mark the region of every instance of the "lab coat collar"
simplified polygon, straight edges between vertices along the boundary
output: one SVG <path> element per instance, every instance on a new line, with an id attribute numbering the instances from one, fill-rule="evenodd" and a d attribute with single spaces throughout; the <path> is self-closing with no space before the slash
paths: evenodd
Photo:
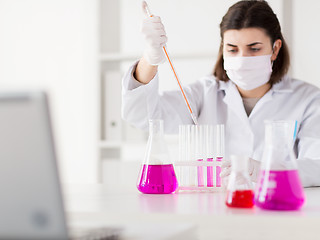
<path id="1" fill-rule="evenodd" d="M 291 78 L 289 76 L 285 75 L 281 80 L 280 82 L 273 85 L 272 88 L 273 92 L 288 93 L 294 92 L 293 91 Z"/>
<path id="2" fill-rule="evenodd" d="M 220 81 L 219 79 L 218 84 L 218 91 L 224 91 L 222 90 L 227 91 L 225 90 L 229 88 L 231 84 L 233 84 L 230 80 L 225 82 L 226 81 Z"/>
<path id="3" fill-rule="evenodd" d="M 225 95 L 224 99 L 223 100 L 238 116 L 241 119 L 247 124 L 250 125 L 249 120 L 244 108 L 242 99 L 235 84 L 231 81 L 223 82 L 225 81 L 218 81 L 218 91 L 224 91 Z M 274 84 L 270 90 L 264 95 L 253 110 L 251 114 L 249 115 L 251 116 L 260 108 L 267 102 L 271 101 L 273 98 L 273 94 L 276 93 L 289 93 L 293 91 L 291 84 L 291 80 L 288 76 L 284 76 L 280 82 L 276 84 Z"/>
<path id="4" fill-rule="evenodd" d="M 219 80 L 219 84 L 218 91 L 224 91 L 225 96 L 224 96 L 223 100 L 227 105 L 239 118 L 240 119 L 249 127 L 249 123 L 247 115 L 245 111 L 242 99 L 240 94 L 235 84 L 231 81 L 224 82 Z"/>

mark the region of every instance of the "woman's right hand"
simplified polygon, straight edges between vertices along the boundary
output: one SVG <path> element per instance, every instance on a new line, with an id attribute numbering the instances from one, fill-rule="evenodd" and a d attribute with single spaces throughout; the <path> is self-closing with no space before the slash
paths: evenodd
<path id="1" fill-rule="evenodd" d="M 166 32 L 159 16 L 152 16 L 152 17 L 147 15 L 145 8 L 143 8 L 144 13 L 146 17 L 143 19 L 141 27 L 141 32 L 143 36 L 145 43 L 144 57 L 145 57 L 148 63 L 155 66 L 165 62 L 166 59 L 163 50 L 163 46 L 166 44 L 167 40 Z"/>
<path id="2" fill-rule="evenodd" d="M 163 24 L 162 23 L 160 17 L 156 16 L 148 16 L 145 9 L 143 3 L 143 10 L 146 17 L 143 20 L 141 26 L 141 31 L 145 44 L 144 56 L 140 60 L 133 74 L 134 78 L 139 82 L 144 84 L 148 84 L 152 80 L 156 74 L 158 69 L 158 65 L 162 63 L 166 60 L 163 50 L 163 46 L 165 46 L 167 39 Z"/>

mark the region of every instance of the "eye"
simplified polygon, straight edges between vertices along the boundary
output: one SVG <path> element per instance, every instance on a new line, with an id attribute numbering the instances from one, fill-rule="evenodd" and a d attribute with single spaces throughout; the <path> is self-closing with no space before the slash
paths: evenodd
<path id="1" fill-rule="evenodd" d="M 260 48 L 251 48 L 250 50 L 254 52 L 256 52 L 260 50 Z"/>
<path id="2" fill-rule="evenodd" d="M 233 53 L 237 52 L 237 50 L 235 49 L 229 49 L 226 51 Z"/>

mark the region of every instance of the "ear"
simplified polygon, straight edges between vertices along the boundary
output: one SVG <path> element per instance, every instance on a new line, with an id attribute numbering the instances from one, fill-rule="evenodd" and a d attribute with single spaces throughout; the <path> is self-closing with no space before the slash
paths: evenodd
<path id="1" fill-rule="evenodd" d="M 273 49 L 273 53 L 271 57 L 271 60 L 274 61 L 275 61 L 281 48 L 282 44 L 282 43 L 281 39 L 277 39 L 274 43 Z"/>

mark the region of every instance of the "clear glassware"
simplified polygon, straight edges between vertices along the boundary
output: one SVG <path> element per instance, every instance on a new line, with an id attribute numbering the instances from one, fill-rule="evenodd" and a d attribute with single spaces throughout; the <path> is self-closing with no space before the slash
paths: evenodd
<path id="1" fill-rule="evenodd" d="M 168 194 L 173 192 L 177 189 L 178 185 L 174 169 L 173 164 L 170 158 L 167 146 L 164 139 L 163 128 L 163 120 L 157 119 L 149 120 L 149 136 L 146 150 L 145 155 L 139 176 L 137 186 L 138 190 L 143 193 L 152 194 Z"/>
<path id="2" fill-rule="evenodd" d="M 244 156 L 239 156 L 231 155 L 231 162 L 232 170 L 229 179 L 227 189 L 226 204 L 228 207 L 247 208 L 252 208 L 254 205 L 254 193 L 252 183 L 249 176 L 248 171 L 248 157 Z"/>
<path id="3" fill-rule="evenodd" d="M 297 210 L 302 206 L 305 201 L 305 197 L 302 185 L 299 176 L 296 162 L 296 158 L 293 152 L 292 146 L 294 135 L 294 121 L 265 121 L 265 144 L 259 177 L 256 189 L 255 200 L 255 204 L 262 209 L 279 210 Z"/>
<path id="4" fill-rule="evenodd" d="M 198 190 L 203 191 L 208 190 L 210 191 L 218 188 L 222 189 L 221 178 L 220 179 L 221 166 L 224 154 L 224 125 L 179 125 L 179 156 L 178 161 L 175 161 L 175 167 L 179 184 L 179 190 Z"/>
<path id="5" fill-rule="evenodd" d="M 216 125 L 216 132 L 215 136 L 216 136 L 215 146 L 216 160 L 218 162 L 222 162 L 223 160 L 223 156 L 225 155 L 224 151 L 225 149 L 224 143 L 225 143 L 224 135 L 225 129 L 224 131 L 224 126 L 223 124 L 221 125 Z M 216 185 L 217 187 L 221 187 L 222 185 L 220 174 L 221 172 L 221 168 L 222 167 L 218 166 L 216 168 Z"/>

